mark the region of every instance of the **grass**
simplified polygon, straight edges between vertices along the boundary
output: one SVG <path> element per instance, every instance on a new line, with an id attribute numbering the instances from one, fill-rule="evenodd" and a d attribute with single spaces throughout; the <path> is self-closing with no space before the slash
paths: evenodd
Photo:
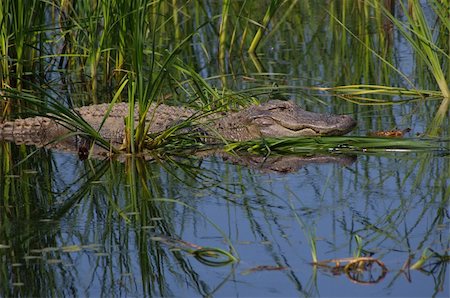
<path id="1" fill-rule="evenodd" d="M 263 34 L 267 29 L 270 22 L 276 12 L 276 11 L 280 9 L 282 5 L 286 3 L 286 1 L 278 0 L 272 0 L 269 5 L 264 16 L 261 24 L 260 24 L 258 29 L 255 35 L 252 40 L 252 41 L 248 50 L 249 53 L 255 53 L 258 46 L 262 39 L 263 35 Z"/>
<path id="2" fill-rule="evenodd" d="M 168 92 L 172 93 L 178 102 L 187 102 L 202 108 L 237 106 L 236 100 L 227 85 L 229 81 L 227 72 L 232 58 L 246 51 L 256 53 L 259 45 L 268 43 L 288 23 L 294 23 L 294 32 L 300 32 L 305 28 L 304 20 L 317 11 L 333 16 L 327 21 L 318 23 L 317 33 L 325 29 L 328 25 L 332 33 L 325 38 L 335 38 L 336 54 L 343 56 L 349 40 L 357 40 L 357 61 L 345 61 L 353 67 L 351 73 L 356 79 L 360 73 L 368 81 L 378 72 L 384 76 L 376 82 L 385 84 L 356 84 L 337 87 L 312 87 L 320 93 L 330 92 L 347 101 L 368 105 L 388 105 L 406 102 L 411 99 L 444 98 L 437 110 L 429 134 L 436 134 L 444 119 L 448 106 L 448 86 L 444 71 L 448 57 L 444 42 L 440 47 L 438 42 L 446 34 L 434 34 L 418 1 L 410 1 L 411 13 L 403 1 L 399 4 L 405 15 L 405 21 L 392 16 L 390 8 L 380 5 L 378 1 L 366 1 L 355 6 L 346 1 L 340 6 L 332 3 L 328 6 L 321 4 L 267 0 L 261 10 L 254 1 L 245 1 L 240 4 L 225 0 L 220 5 L 171 1 L 102 2 L 93 6 L 91 1 L 63 2 L 59 5 L 35 0 L 30 9 L 24 10 L 22 1 L 4 1 L 0 7 L 2 14 L 0 33 L 3 37 L 1 46 L 2 56 L 10 59 L 2 59 L 2 89 L 12 88 L 19 95 L 23 84 L 27 85 L 28 78 L 23 74 L 36 73 L 43 68 L 65 72 L 67 77 L 83 82 L 81 90 L 92 96 L 83 99 L 81 104 L 94 103 L 106 100 L 112 102 L 126 100 L 131 106 L 138 105 L 140 121 L 135 125 L 130 116 L 127 121 L 128 133 L 126 144 L 127 151 L 136 153 L 146 149 L 146 133 L 150 126 L 143 121 L 152 103 L 162 103 Z M 388 19 L 411 45 L 418 59 L 422 60 L 434 77 L 440 90 L 424 90 L 413 85 L 403 73 L 396 68 L 389 50 L 389 32 L 381 29 Z M 199 74 L 197 65 L 186 61 L 200 50 L 208 57 L 212 58 L 212 50 L 203 40 L 197 48 L 190 46 L 199 37 L 217 40 L 219 51 L 221 92 L 215 89 L 213 76 L 206 78 Z M 443 32 L 450 27 L 446 17 L 444 3 L 431 0 L 431 5 Z M 389 86 L 387 77 L 392 76 L 387 69 L 398 73 L 409 84 L 409 88 Z M 14 110 L 21 111 L 17 95 L 13 107 L 8 99 L 2 102 L 4 119 Z M 252 56 L 256 70 L 263 75 L 265 67 L 257 57 Z M 382 36 L 378 39 L 365 33 L 367 28 L 376 30 Z M 373 56 L 381 60 L 381 70 L 369 68 L 374 62 Z M 44 19 L 44 11 L 53 11 L 53 18 Z M 348 18 L 352 10 L 358 11 L 359 18 Z M 309 38 L 309 32 L 305 31 L 300 38 Z M 53 68 L 55 61 L 59 61 L 60 69 Z M 387 97 L 392 99 L 377 99 L 374 95 Z M 287 92 L 296 86 L 286 85 Z M 208 11 L 216 11 L 214 15 L 207 14 Z M 249 94 L 258 90 L 249 88 Z M 267 72 L 268 77 L 273 76 L 273 72 Z M 270 90 L 266 82 L 265 91 Z M 373 14 L 376 22 L 371 22 Z M 335 83 L 341 79 L 336 76 Z"/>
<path id="3" fill-rule="evenodd" d="M 431 98 L 441 98 L 441 104 L 437 109 L 434 118 L 429 127 L 428 134 L 432 136 L 437 136 L 449 109 L 450 96 L 449 83 L 448 78 L 445 74 L 443 66 L 448 67 L 450 60 L 450 56 L 445 48 L 439 47 L 437 36 L 432 30 L 432 26 L 427 20 L 425 14 L 423 5 L 417 0 L 412 0 L 406 5 L 404 1 L 399 1 L 399 5 L 406 19 L 402 20 L 391 12 L 390 8 L 380 5 L 378 1 L 366 1 L 370 6 L 376 10 L 381 10 L 383 14 L 395 27 L 402 36 L 407 40 L 417 59 L 425 64 L 429 73 L 431 74 L 439 88 L 439 91 L 435 91 L 419 90 L 401 70 L 388 61 L 363 40 L 357 36 L 342 22 L 332 15 L 332 18 L 337 22 L 348 32 L 368 49 L 370 52 L 384 63 L 402 76 L 409 86 L 403 88 L 387 86 L 365 85 L 342 86 L 334 88 L 327 89 L 342 95 L 357 103 L 362 101 L 366 104 L 384 104 L 379 100 L 365 97 L 375 94 L 378 95 L 385 95 L 393 97 L 405 96 L 420 97 L 424 99 Z M 448 35 L 450 24 L 449 15 L 442 12 L 449 10 L 448 4 L 435 0 L 429 1 L 432 10 L 442 28 L 438 29 Z M 387 100 L 387 105 L 392 101 Z"/>
<path id="4" fill-rule="evenodd" d="M 418 0 L 414 0 L 409 2 L 408 8 L 403 2 L 399 2 L 407 20 L 405 24 L 391 14 L 387 10 L 383 11 L 400 32 L 408 41 L 413 49 L 417 57 L 424 62 L 438 85 L 443 98 L 439 108 L 436 113 L 429 131 L 430 135 L 437 135 L 439 129 L 449 109 L 450 98 L 449 79 L 445 74 L 442 65 L 443 61 L 450 62 L 450 54 L 444 49 L 439 47 L 431 26 L 428 22 L 422 6 Z M 450 21 L 448 12 L 450 8 L 449 3 L 432 0 L 431 6 L 439 21 L 444 27 L 440 30 L 447 30 L 447 33 L 450 32 Z"/>
<path id="5" fill-rule="evenodd" d="M 441 152 L 448 152 L 446 144 L 431 140 L 410 139 L 377 137 L 341 136 L 336 137 L 315 137 L 293 138 L 269 138 L 262 140 L 258 140 L 236 143 L 231 143 L 225 146 L 225 150 L 238 152 L 243 151 L 265 155 L 272 154 L 295 154 L 304 153 L 308 154 L 321 153 L 330 153 L 334 154 L 345 153 L 363 153 L 410 152 L 428 152 L 432 151 Z"/>

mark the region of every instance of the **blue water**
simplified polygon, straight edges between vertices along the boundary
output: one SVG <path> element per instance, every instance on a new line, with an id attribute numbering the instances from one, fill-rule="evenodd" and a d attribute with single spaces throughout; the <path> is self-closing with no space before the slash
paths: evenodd
<path id="1" fill-rule="evenodd" d="M 448 158 L 432 154 L 392 154 L 381 157 L 361 155 L 351 164 L 309 164 L 291 173 L 278 173 L 223 162 L 220 157 L 210 157 L 201 162 L 199 176 L 189 176 L 175 164 L 146 162 L 146 179 L 136 183 L 137 190 L 130 187 L 129 172 L 137 169 L 120 162 L 106 163 L 105 172 L 101 172 L 103 162 L 81 162 L 69 154 L 56 154 L 54 159 L 56 199 L 51 206 L 51 212 L 36 218 L 41 220 L 35 234 L 28 238 L 35 249 L 53 247 L 50 251 L 26 252 L 16 260 L 23 265 L 15 268 L 18 276 L 27 276 L 30 270 L 41 270 L 37 278 L 42 284 L 53 283 L 56 294 L 87 296 L 197 296 L 210 294 L 217 297 L 247 296 L 382 297 L 449 297 L 448 271 L 444 261 L 431 273 L 402 269 L 411 255 L 411 264 L 417 261 L 426 247 L 442 254 L 449 253 L 449 232 L 448 198 L 444 196 L 449 186 L 449 179 L 442 176 L 448 168 Z M 388 270 L 386 276 L 375 284 L 363 285 L 351 281 L 344 273 L 333 275 L 330 270 L 316 269 L 312 264 L 310 239 L 315 239 L 318 260 L 353 257 L 357 248 L 354 235 L 361 236 L 364 255 L 370 254 L 384 263 Z M 220 267 L 212 267 L 201 263 L 190 254 L 151 239 L 164 233 L 168 236 L 201 246 L 214 247 L 227 250 L 232 245 L 240 262 Z M 94 172 L 100 175 L 91 181 L 80 183 L 78 177 Z M 283 267 L 279 270 L 249 271 L 262 265 Z M 35 281 L 21 280 L 25 285 L 12 287 L 19 291 L 31 286 Z M 34 295 L 47 296 L 50 290 L 44 288 L 33 291 Z M 179 163 L 199 165 L 199 161 L 180 159 Z M 87 186 L 88 191 L 73 202 L 74 197 Z M 142 190 L 145 184 L 153 195 L 147 197 Z M 66 203 L 70 206 L 65 212 L 57 213 Z M 418 175 L 421 162 L 427 171 Z M 63 251 L 73 244 L 77 251 Z M 373 279 L 377 279 L 381 272 L 375 269 Z M 24 260 L 29 255 L 38 256 L 38 259 Z M 133 191 L 137 192 L 136 201 L 131 200 Z M 163 203 L 162 198 L 175 200 Z M 9 234 L 12 239 L 22 236 Z M 43 218 L 54 218 L 46 223 Z"/>

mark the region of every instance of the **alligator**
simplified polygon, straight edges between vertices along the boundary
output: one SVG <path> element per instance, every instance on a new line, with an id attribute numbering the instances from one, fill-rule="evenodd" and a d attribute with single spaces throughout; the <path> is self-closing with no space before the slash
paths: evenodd
<path id="1" fill-rule="evenodd" d="M 259 105 L 252 105 L 239 111 L 217 113 L 202 117 L 195 117 L 199 112 L 191 108 L 169 106 L 164 104 L 152 105 L 146 119 L 149 125 L 149 133 L 158 133 L 186 119 L 193 119 L 194 124 L 200 128 L 202 133 L 216 139 L 235 142 L 270 137 L 282 137 L 343 135 L 349 132 L 355 127 L 356 123 L 350 116 L 315 113 L 306 111 L 290 101 L 272 100 Z M 35 144 L 43 140 L 47 142 L 61 137 L 76 129 L 52 116 L 48 115 L 14 120 L 0 123 L 0 140 L 12 141 L 18 143 Z M 128 103 L 117 103 L 111 109 L 106 120 L 104 118 L 110 108 L 109 104 L 99 104 L 76 108 L 75 112 L 100 133 L 102 137 L 112 143 L 122 143 L 125 137 L 125 118 L 128 114 Z M 138 110 L 136 106 L 135 111 L 135 123 L 137 123 Z"/>

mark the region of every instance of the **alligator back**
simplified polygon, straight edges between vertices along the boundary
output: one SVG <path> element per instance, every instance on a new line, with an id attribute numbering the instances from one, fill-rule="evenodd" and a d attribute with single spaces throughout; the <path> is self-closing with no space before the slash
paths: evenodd
<path id="1" fill-rule="evenodd" d="M 34 144 L 43 139 L 48 139 L 51 135 L 60 136 L 70 131 L 65 127 L 58 124 L 50 118 L 38 116 L 36 117 L 21 119 L 17 119 L 12 121 L 7 121 L 3 123 L 0 123 L 0 140 L 11 141 L 20 144 Z"/>
<path id="2" fill-rule="evenodd" d="M 32 145 L 37 144 L 41 144 L 44 140 L 48 142 L 53 140 L 71 131 L 76 130 L 48 117 L 39 116 L 29 118 L 12 120 L 0 124 L 0 140 L 11 141 L 20 144 L 27 144 Z M 80 107 L 75 109 L 77 113 L 106 139 L 114 143 L 122 143 L 125 132 L 125 117 L 129 116 L 127 103 L 117 103 L 112 108 L 105 122 L 104 118 L 109 108 L 110 104 L 100 104 Z M 195 111 L 187 108 L 153 104 L 150 108 L 146 118 L 147 124 L 151 122 L 150 132 L 159 132 L 176 123 L 193 115 Z M 137 126 L 138 118 L 138 109 L 136 105 L 134 112 L 135 124 Z"/>

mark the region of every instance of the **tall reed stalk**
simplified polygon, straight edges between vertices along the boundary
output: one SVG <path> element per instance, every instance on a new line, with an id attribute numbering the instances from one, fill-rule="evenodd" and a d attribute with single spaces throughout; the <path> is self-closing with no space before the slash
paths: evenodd
<path id="1" fill-rule="evenodd" d="M 423 4 L 416 0 L 408 0 L 407 4 L 403 1 L 398 1 L 403 13 L 406 17 L 406 21 L 402 22 L 399 18 L 395 17 L 386 7 L 381 6 L 385 15 L 392 22 L 402 35 L 410 44 L 417 58 L 424 62 L 439 88 L 442 95 L 443 99 L 436 113 L 429 131 L 430 135 L 436 135 L 449 109 L 450 95 L 449 82 L 442 67 L 443 62 L 447 67 L 450 63 L 450 54 L 446 51 L 438 46 L 436 38 L 437 35 L 433 33 L 431 25 L 425 16 Z M 448 31 L 450 27 L 449 11 L 450 4 L 445 1 L 431 0 L 431 7 L 436 16 L 438 21 L 443 24 Z M 371 5 L 378 8 L 377 1 L 370 0 Z"/>
<path id="2" fill-rule="evenodd" d="M 228 21 L 229 11 L 231 3 L 231 1 L 229 0 L 223 0 L 222 7 L 222 11 L 221 15 L 222 19 L 220 24 L 219 35 L 219 61 L 223 62 L 226 56 L 227 33 Z"/>
<path id="3" fill-rule="evenodd" d="M 248 50 L 249 53 L 255 53 L 256 50 L 263 37 L 264 32 L 268 29 L 269 24 L 276 12 L 285 1 L 279 0 L 272 0 L 268 8 L 267 9 L 262 21 L 252 41 Z"/>
<path id="4" fill-rule="evenodd" d="M 0 63 L 1 65 L 0 72 L 1 88 L 4 88 L 10 85 L 9 66 L 9 59 L 6 58 L 9 57 L 9 36 L 11 29 L 9 26 L 10 22 L 10 17 L 9 13 L 10 9 L 11 1 L 0 1 L 0 55 L 1 59 Z"/>
<path id="5" fill-rule="evenodd" d="M 0 72 L 1 88 L 14 88 L 21 91 L 23 87 L 24 77 L 25 73 L 32 73 L 35 69 L 34 59 L 41 54 L 42 48 L 39 48 L 37 43 L 39 32 L 34 27 L 42 26 L 45 18 L 44 8 L 44 3 L 39 0 L 26 1 L 22 0 L 14 1 L 7 0 L 1 1 L 0 8 Z M 10 112 L 10 101 L 7 100 L 6 103 L 2 101 L 3 110 L 2 119 Z"/>

